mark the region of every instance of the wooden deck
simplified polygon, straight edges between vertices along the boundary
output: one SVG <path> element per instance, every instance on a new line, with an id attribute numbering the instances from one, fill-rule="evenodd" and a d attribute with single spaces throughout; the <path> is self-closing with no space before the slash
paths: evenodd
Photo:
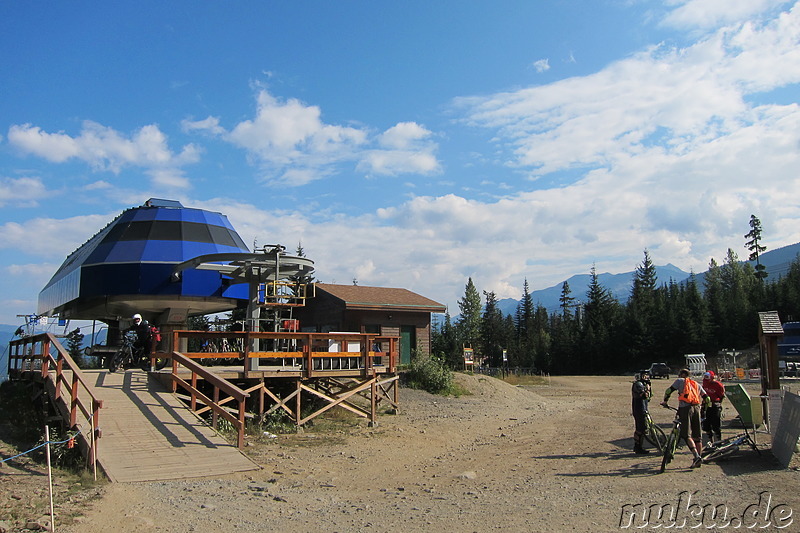
<path id="1" fill-rule="evenodd" d="M 110 479 L 116 482 L 138 482 L 216 476 L 261 468 L 200 420 L 156 379 L 149 379 L 147 373 L 140 370 L 119 371 L 112 374 L 104 370 L 84 370 L 87 376 L 96 375 L 95 387 L 103 400 L 103 412 L 99 422 L 102 436 L 99 440 L 98 461 Z"/>

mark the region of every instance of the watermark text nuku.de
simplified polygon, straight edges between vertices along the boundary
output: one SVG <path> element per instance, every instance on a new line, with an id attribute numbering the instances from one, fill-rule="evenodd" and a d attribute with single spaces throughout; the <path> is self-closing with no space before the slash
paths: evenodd
<path id="1" fill-rule="evenodd" d="M 642 503 L 624 505 L 621 510 L 619 527 L 623 529 L 657 528 L 662 529 L 698 529 L 703 528 L 756 530 L 769 527 L 780 529 L 790 526 L 793 521 L 793 510 L 787 505 L 773 502 L 771 493 L 765 491 L 758 494 L 758 502 L 750 504 L 742 510 L 731 509 L 725 504 L 699 503 L 698 491 L 692 492 L 684 491 L 679 494 L 676 502 L 672 503 L 646 505 Z"/>

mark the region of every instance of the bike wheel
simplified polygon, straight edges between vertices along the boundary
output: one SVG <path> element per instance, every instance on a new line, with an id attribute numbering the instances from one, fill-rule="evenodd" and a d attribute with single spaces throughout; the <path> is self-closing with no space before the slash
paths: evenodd
<path id="1" fill-rule="evenodd" d="M 125 356 L 125 352 L 124 348 L 121 348 L 111 356 L 109 360 L 108 369 L 110 373 L 114 373 L 122 364 L 124 360 Z"/>
<path id="2" fill-rule="evenodd" d="M 663 453 L 665 446 L 667 442 L 667 437 L 663 430 L 658 426 L 654 424 L 650 424 L 647 429 L 645 436 L 646 440 L 652 445 L 656 448 L 659 453 Z"/>
<path id="3" fill-rule="evenodd" d="M 676 446 L 677 442 L 674 435 L 670 435 L 665 443 L 664 448 L 660 470 L 661 474 L 665 471 L 666 467 L 673 459 Z"/>
<path id="4" fill-rule="evenodd" d="M 161 370 L 167 365 L 170 360 L 169 358 L 161 357 L 155 357 L 154 368 L 157 370 Z M 151 360 L 150 356 L 142 355 L 140 361 L 140 367 L 145 371 L 151 371 Z"/>

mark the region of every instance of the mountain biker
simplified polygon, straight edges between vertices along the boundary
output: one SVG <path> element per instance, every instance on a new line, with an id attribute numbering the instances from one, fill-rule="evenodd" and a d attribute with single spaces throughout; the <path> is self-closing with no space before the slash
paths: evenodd
<path id="1" fill-rule="evenodd" d="M 640 370 L 635 376 L 631 391 L 632 397 L 632 414 L 635 423 L 634 440 L 634 446 L 633 451 L 637 454 L 648 454 L 650 451 L 643 449 L 643 439 L 646 429 L 645 415 L 647 414 L 649 401 L 652 396 L 651 384 L 648 370 Z"/>
<path id="2" fill-rule="evenodd" d="M 703 429 L 708 436 L 709 444 L 712 444 L 721 440 L 721 422 L 722 406 L 721 404 L 725 397 L 725 389 L 724 384 L 717 380 L 714 371 L 709 371 L 704 374 L 702 387 L 708 394 L 708 402 L 704 403 L 702 410 L 704 423 Z"/>
<path id="3" fill-rule="evenodd" d="M 700 415 L 700 406 L 707 394 L 699 384 L 690 378 L 690 371 L 685 368 L 679 371 L 678 378 L 666 391 L 661 405 L 668 408 L 668 401 L 673 391 L 679 391 L 679 398 L 678 415 L 681 423 L 680 438 L 684 438 L 694 458 L 690 468 L 699 468 L 702 464 L 702 437 Z M 688 436 L 691 429 L 691 438 Z"/>
<path id="4" fill-rule="evenodd" d="M 145 354 L 150 354 L 152 351 L 152 337 L 150 324 L 138 313 L 137 313 L 132 316 L 133 325 L 125 330 L 125 332 L 133 331 L 136 335 L 136 340 L 134 343 L 135 352 L 140 350 Z"/>

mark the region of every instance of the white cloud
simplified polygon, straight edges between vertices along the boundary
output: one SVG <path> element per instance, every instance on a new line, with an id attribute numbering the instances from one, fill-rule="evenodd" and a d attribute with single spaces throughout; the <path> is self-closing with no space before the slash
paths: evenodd
<path id="1" fill-rule="evenodd" d="M 283 102 L 269 94 L 265 89 L 258 93 L 256 115 L 254 119 L 240 122 L 227 135 L 227 139 L 234 144 L 246 149 L 264 161 L 277 165 L 284 165 L 316 159 L 321 164 L 328 164 L 348 157 L 356 147 L 364 143 L 367 134 L 363 131 L 353 128 L 323 124 L 321 120 L 321 110 L 316 106 L 307 106 L 295 98 Z"/>
<path id="2" fill-rule="evenodd" d="M 378 139 L 380 145 L 385 148 L 392 149 L 407 150 L 414 147 L 416 143 L 422 141 L 431 137 L 432 132 L 414 122 L 402 122 L 390 128 L 381 134 Z"/>
<path id="3" fill-rule="evenodd" d="M 220 135 L 226 132 L 219 124 L 219 118 L 210 116 L 205 119 L 197 121 L 184 120 L 181 122 L 182 130 L 188 133 L 196 131 L 204 131 L 216 135 Z"/>
<path id="4" fill-rule="evenodd" d="M 100 180 L 87 185 L 82 189 L 89 191 L 108 190 L 113 188 L 112 184 L 104 180 Z"/>
<path id="5" fill-rule="evenodd" d="M 440 171 L 440 164 L 436 157 L 433 153 L 422 150 L 418 151 L 388 150 L 374 150 L 362 153 L 361 160 L 357 166 L 357 170 L 368 174 L 397 175 L 403 173 L 415 173 L 427 175 L 434 174 Z"/>
<path id="6" fill-rule="evenodd" d="M 39 177 L 23 177 L 21 178 L 0 178 L 0 206 L 4 206 L 8 204 L 13 204 L 19 207 L 34 207 L 49 194 L 46 187 Z"/>
<path id="7" fill-rule="evenodd" d="M 672 0 L 666 3 L 679 6 L 669 12 L 662 22 L 664 26 L 679 28 L 714 28 L 726 24 L 739 22 L 772 8 L 779 7 L 786 4 L 786 0 Z"/>
<path id="8" fill-rule="evenodd" d="M 363 151 L 356 169 L 367 174 L 394 175 L 405 173 L 413 173 L 425 175 L 435 174 L 441 172 L 441 165 L 435 155 L 437 144 L 431 141 L 432 132 L 417 123 L 411 122 L 402 122 L 390 128 L 378 136 L 378 144 L 384 149 L 368 150 Z"/>
<path id="9" fill-rule="evenodd" d="M 536 61 L 532 64 L 533 68 L 539 73 L 545 72 L 550 69 L 549 60 L 547 59 L 541 59 Z"/>
<path id="10" fill-rule="evenodd" d="M 141 128 L 128 137 L 115 130 L 92 121 L 84 121 L 80 135 L 73 137 L 64 133 L 49 133 L 32 124 L 12 125 L 9 130 L 8 138 L 10 143 L 24 153 L 38 156 L 52 162 L 61 163 L 74 158 L 84 161 L 96 170 L 118 173 L 126 166 L 141 167 L 151 172 L 157 185 L 164 185 L 168 183 L 174 186 L 187 187 L 189 181 L 176 178 L 181 174 L 180 167 L 195 162 L 199 159 L 200 149 L 192 144 L 185 145 L 179 153 L 172 153 L 167 144 L 167 138 L 156 125 L 148 125 Z M 163 179 L 166 174 L 172 175 L 170 179 Z"/>
<path id="11" fill-rule="evenodd" d="M 322 111 L 318 106 L 308 105 L 296 99 L 281 100 L 263 89 L 258 92 L 255 117 L 238 123 L 228 132 L 219 125 L 219 118 L 211 117 L 198 121 L 183 121 L 184 131 L 203 131 L 212 133 L 247 151 L 252 160 L 260 166 L 265 181 L 271 185 L 300 186 L 338 174 L 345 164 L 354 164 L 357 171 L 369 174 L 395 175 L 405 173 L 433 174 L 440 170 L 440 164 L 435 155 L 437 145 L 431 140 L 432 132 L 414 122 L 401 122 L 377 136 L 372 136 L 368 129 L 328 124 L 322 120 Z"/>
<path id="12" fill-rule="evenodd" d="M 63 219 L 47 218 L 41 217 L 28 220 L 22 223 L 10 222 L 0 225 L 0 250 L 19 250 L 31 256 L 40 257 L 51 260 L 61 261 L 70 253 L 76 249 L 100 229 L 110 222 L 117 213 L 111 215 L 95 215 L 79 216 Z"/>

